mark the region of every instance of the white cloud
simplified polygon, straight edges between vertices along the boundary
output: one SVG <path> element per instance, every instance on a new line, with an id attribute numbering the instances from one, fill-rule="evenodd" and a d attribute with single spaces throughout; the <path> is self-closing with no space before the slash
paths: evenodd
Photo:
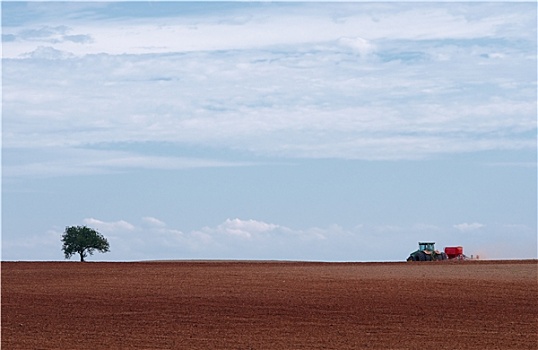
<path id="1" fill-rule="evenodd" d="M 233 162 L 210 159 L 167 156 L 145 155 L 129 152 L 75 148 L 46 147 L 36 150 L 28 151 L 20 148 L 15 151 L 5 151 L 3 158 L 3 175 L 6 179 L 36 177 L 54 177 L 96 174 L 105 174 L 121 172 L 131 169 L 157 169 L 170 170 L 200 168 L 217 167 L 246 166 L 254 164 L 247 162 Z"/>
<path id="2" fill-rule="evenodd" d="M 93 218 L 87 218 L 83 220 L 84 225 L 93 226 L 99 231 L 102 231 L 106 233 L 118 231 L 132 231 L 136 229 L 136 227 L 130 223 L 123 220 L 121 220 L 114 222 L 107 222 L 103 221 Z"/>
<path id="3" fill-rule="evenodd" d="M 214 227 L 205 227 L 185 233 L 178 229 L 172 228 L 159 219 L 152 217 L 142 217 L 142 225 L 138 226 L 122 220 L 107 222 L 92 218 L 83 220 L 85 224 L 92 226 L 106 233 L 114 250 L 109 254 L 108 259 L 126 259 L 131 260 L 160 259 L 226 259 L 307 260 L 379 260 L 385 258 L 376 250 L 380 246 L 406 247 L 393 242 L 407 240 L 400 235 L 410 228 L 386 225 L 382 226 L 370 226 L 360 225 L 353 229 L 346 229 L 338 225 L 331 225 L 325 228 L 315 227 L 297 229 L 258 220 L 227 219 Z M 409 246 L 414 247 L 415 241 L 409 241 Z M 401 256 L 407 254 L 400 252 Z M 104 255 L 102 259 L 107 259 Z"/>
<path id="4" fill-rule="evenodd" d="M 304 3 L 284 6 L 280 4 L 260 4 L 256 7 L 231 7 L 217 14 L 207 11 L 202 14 L 191 14 L 182 10 L 183 15 L 171 17 L 106 18 L 106 10 L 99 17 L 88 11 L 89 17 L 72 16 L 81 9 L 73 8 L 73 13 L 61 14 L 66 9 L 59 9 L 56 19 L 49 15 L 45 24 L 40 23 L 36 12 L 36 24 L 22 30 L 16 27 L 7 27 L 7 32 L 18 39 L 8 42 L 4 49 L 4 57 L 16 57 L 29 49 L 28 40 L 35 45 L 54 42 L 60 50 L 75 51 L 79 54 L 99 53 L 124 54 L 138 54 L 157 52 L 245 49 L 281 45 L 296 45 L 301 43 L 337 40 L 342 37 L 360 37 L 374 40 L 387 38 L 410 39 L 431 39 L 489 37 L 494 35 L 502 28 L 511 35 L 518 35 L 517 29 L 533 19 L 531 15 L 516 8 L 483 5 L 478 13 L 475 6 L 464 4 L 421 4 L 419 9 L 412 4 L 367 4 L 363 3 L 335 4 Z M 76 35 L 75 43 L 71 38 Z M 155 38 L 159 38 L 157 45 Z"/>
<path id="5" fill-rule="evenodd" d="M 334 158 L 375 160 L 420 159 L 442 154 L 498 150 L 534 150 L 536 125 L 536 78 L 527 72 L 535 70 L 536 52 L 534 41 L 535 25 L 524 6 L 438 4 L 416 7 L 412 4 L 328 4 L 302 6 L 269 6 L 262 11 L 235 8 L 223 15 L 192 15 L 175 18 L 122 18 L 79 20 L 75 23 L 34 23 L 21 28 L 5 28 L 15 38 L 21 30 L 43 29 L 37 32 L 4 43 L 5 58 L 30 53 L 25 59 L 5 59 L 3 65 L 3 145 L 5 149 L 64 149 L 55 157 L 16 162 L 7 157 L 6 174 L 41 174 L 45 176 L 110 172 L 141 168 L 164 169 L 231 165 L 225 162 L 112 151 L 118 146 L 151 142 L 190 148 L 229 150 L 257 156 L 296 158 Z M 55 37 L 67 34 L 91 36 L 94 40 L 83 44 Z M 105 144 L 106 151 L 83 151 L 87 148 Z M 357 60 L 357 53 L 370 58 Z M 51 36 L 60 42 L 51 45 Z M 22 159 L 16 150 L 13 158 Z M 89 157 L 74 157 L 78 153 Z"/>
<path id="6" fill-rule="evenodd" d="M 223 223 L 216 228 L 215 232 L 229 234 L 227 235 L 237 236 L 245 238 L 252 238 L 253 234 L 255 236 L 261 234 L 272 231 L 280 227 L 277 225 L 271 224 L 259 221 L 252 220 L 248 220 L 244 221 L 237 218 L 235 219 L 228 219 Z M 213 230 L 209 229 L 206 231 L 210 232 Z"/>
<path id="7" fill-rule="evenodd" d="M 48 46 L 40 46 L 33 51 L 23 55 L 23 57 L 34 59 L 57 60 L 73 58 L 74 56 L 72 53 L 55 49 L 55 48 Z"/>
<path id="8" fill-rule="evenodd" d="M 233 146 L 260 148 L 256 144 L 268 137 L 273 141 L 284 131 L 303 137 L 293 139 L 303 143 L 309 134 L 319 143 L 330 145 L 345 132 L 356 139 L 367 133 L 371 136 L 442 137 L 458 134 L 482 137 L 502 131 L 509 136 L 533 130 L 535 105 L 530 91 L 502 88 L 508 80 L 520 85 L 525 81 L 507 77 L 500 81 L 470 60 L 467 65 L 489 75 L 479 78 L 489 85 L 492 95 L 455 97 L 454 92 L 462 88 L 472 88 L 473 83 L 458 79 L 465 72 L 460 69 L 447 74 L 440 72 L 435 81 L 424 78 L 422 65 L 384 64 L 378 61 L 361 64 L 349 63 L 337 68 L 331 65 L 344 62 L 346 57 L 329 51 L 306 53 L 296 56 L 292 48 L 286 53 L 257 52 L 188 54 L 138 57 L 134 56 L 117 57 L 102 55 L 60 64 L 49 64 L 46 71 L 41 70 L 38 63 L 9 61 L 4 64 L 4 104 L 6 119 L 4 143 L 10 147 L 34 145 L 77 145 L 114 140 L 118 142 L 155 141 L 225 144 Z M 426 63 L 427 68 L 434 71 L 442 68 L 433 63 Z M 502 63 L 498 68 L 502 75 L 515 69 L 505 69 Z M 42 135 L 38 139 L 30 137 L 32 130 Z M 480 87 L 471 89 L 470 93 L 482 94 Z M 19 113 L 16 121 L 8 117 Z M 74 130 L 66 135 L 66 126 Z M 424 91 L 431 91 L 424 101 Z M 71 65 L 77 65 L 77 69 L 67 69 Z"/>
<path id="9" fill-rule="evenodd" d="M 352 38 L 345 37 L 339 39 L 338 42 L 342 45 L 350 48 L 354 50 L 362 57 L 366 56 L 374 52 L 375 46 L 369 41 L 363 38 L 358 37 Z"/>
<path id="10" fill-rule="evenodd" d="M 536 258 L 536 229 L 522 224 L 502 224 L 488 225 L 488 234 L 473 235 L 465 234 L 471 230 L 479 230 L 487 225 L 477 223 L 464 223 L 453 226 L 462 233 L 454 234 L 450 227 L 442 227 L 421 223 L 408 226 L 391 224 L 379 225 L 368 225 L 362 224 L 350 229 L 335 225 L 294 229 L 282 225 L 256 220 L 228 219 L 218 225 L 185 232 L 169 226 L 158 218 L 147 216 L 142 218 L 139 225 L 124 220 L 106 221 L 94 218 L 83 219 L 83 223 L 102 232 L 109 241 L 111 248 L 110 253 L 93 255 L 92 260 L 110 260 L 115 261 L 136 260 L 218 259 L 291 260 L 338 261 L 404 261 L 410 252 L 415 251 L 417 242 L 423 240 L 435 241 L 438 249 L 448 246 L 463 245 L 467 255 L 475 254 L 487 259 Z M 60 239 L 62 231 L 58 228 L 54 228 L 44 233 L 22 238 L 3 235 L 2 246 L 4 260 L 62 260 Z"/>
<path id="11" fill-rule="evenodd" d="M 478 230 L 486 226 L 480 223 L 475 222 L 473 223 L 463 223 L 454 225 L 453 227 L 460 231 L 465 232 L 469 232 Z"/>
<path id="12" fill-rule="evenodd" d="M 158 227 L 166 227 L 166 223 L 156 218 L 152 217 L 143 217 L 142 219 L 144 223 L 148 224 L 149 226 Z"/>

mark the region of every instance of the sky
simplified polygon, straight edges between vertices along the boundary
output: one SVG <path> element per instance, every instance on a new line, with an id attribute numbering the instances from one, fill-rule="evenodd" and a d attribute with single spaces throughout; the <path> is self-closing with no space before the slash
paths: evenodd
<path id="1" fill-rule="evenodd" d="M 90 261 L 226 259 L 334 261 L 404 261 L 421 241 L 435 241 L 436 247 L 463 246 L 465 254 L 487 259 L 537 259 L 537 6 L 535 2 L 341 2 L 2 2 L 2 260 L 64 260 L 60 238 L 67 226 L 83 225 L 96 229 L 110 241 L 110 252 L 89 257 Z"/>

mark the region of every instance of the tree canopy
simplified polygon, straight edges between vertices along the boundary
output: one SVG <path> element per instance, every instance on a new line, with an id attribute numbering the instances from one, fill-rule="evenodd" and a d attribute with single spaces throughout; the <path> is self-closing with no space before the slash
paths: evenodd
<path id="1" fill-rule="evenodd" d="M 69 259 L 73 255 L 78 253 L 80 256 L 80 261 L 83 262 L 88 255 L 93 255 L 94 251 L 98 251 L 104 253 L 109 251 L 109 243 L 105 237 L 94 229 L 83 226 L 72 226 L 66 228 L 61 240 L 63 243 L 62 249 L 65 255 L 65 259 Z"/>

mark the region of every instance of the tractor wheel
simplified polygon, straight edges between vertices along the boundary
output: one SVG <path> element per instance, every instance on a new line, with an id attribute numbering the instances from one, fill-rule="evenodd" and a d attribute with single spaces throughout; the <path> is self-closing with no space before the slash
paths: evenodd
<path id="1" fill-rule="evenodd" d="M 421 251 L 417 253 L 418 259 L 418 261 L 426 261 L 426 254 L 423 252 Z"/>
<path id="2" fill-rule="evenodd" d="M 447 260 L 448 258 L 447 254 L 443 252 L 441 252 L 439 256 L 439 260 Z"/>

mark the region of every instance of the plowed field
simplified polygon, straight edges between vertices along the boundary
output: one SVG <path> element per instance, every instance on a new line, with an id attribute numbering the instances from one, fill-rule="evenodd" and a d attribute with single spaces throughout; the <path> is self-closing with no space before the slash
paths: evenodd
<path id="1" fill-rule="evenodd" d="M 414 263 L 334 263 L 198 261 L 117 263 L 33 262 L 5 262 L 1 264 L 2 290 L 1 349 L 320 349 L 538 349 L 538 261 L 524 261 L 481 261 Z"/>

